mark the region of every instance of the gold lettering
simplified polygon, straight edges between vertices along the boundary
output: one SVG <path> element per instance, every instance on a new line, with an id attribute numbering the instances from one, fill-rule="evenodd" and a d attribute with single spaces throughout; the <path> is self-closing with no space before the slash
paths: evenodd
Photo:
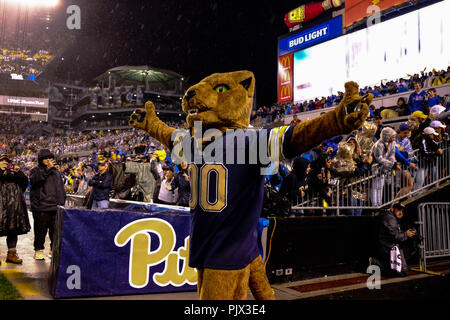
<path id="1" fill-rule="evenodd" d="M 178 287 L 183 285 L 186 283 L 193 285 L 195 285 L 197 281 L 197 273 L 196 269 L 189 267 L 188 263 L 189 263 L 188 257 L 189 255 L 189 237 L 186 237 L 184 247 L 180 247 L 177 252 L 170 253 L 167 259 L 166 267 L 162 273 L 156 273 L 154 276 L 154 280 L 158 285 L 163 286 L 170 284 Z M 179 259 L 183 260 L 183 265 L 180 274 L 179 269 Z"/>
<path id="2" fill-rule="evenodd" d="M 156 218 L 144 219 L 133 222 L 127 225 L 118 232 L 115 238 L 115 242 L 117 246 L 123 246 L 131 239 L 130 258 L 130 268 L 129 281 L 131 286 L 137 288 L 145 287 L 148 283 L 151 266 L 156 265 L 164 261 L 169 253 L 173 250 L 176 238 L 175 233 L 171 225 L 166 221 Z M 157 250 L 151 252 L 151 239 L 148 232 L 153 232 L 159 236 L 160 244 Z"/>

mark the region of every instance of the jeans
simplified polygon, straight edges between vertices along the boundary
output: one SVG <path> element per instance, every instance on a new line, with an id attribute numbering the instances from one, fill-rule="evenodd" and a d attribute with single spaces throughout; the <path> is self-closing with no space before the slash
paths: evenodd
<path id="1" fill-rule="evenodd" d="M 93 200 L 92 209 L 98 208 L 107 209 L 109 206 L 109 200 L 104 200 L 96 201 L 98 200 Z"/>
<path id="2" fill-rule="evenodd" d="M 373 184 L 371 190 L 371 195 L 372 205 L 376 207 L 381 206 L 383 202 L 383 188 L 385 179 L 384 175 L 379 177 L 375 177 L 373 180 Z"/>

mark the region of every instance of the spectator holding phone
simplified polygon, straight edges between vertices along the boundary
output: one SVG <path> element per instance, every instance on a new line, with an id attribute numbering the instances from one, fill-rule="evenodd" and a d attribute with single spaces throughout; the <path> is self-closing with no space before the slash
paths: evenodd
<path id="1" fill-rule="evenodd" d="M 17 254 L 16 247 L 18 239 L 18 235 L 25 234 L 31 229 L 26 206 L 25 199 L 23 194 L 28 186 L 28 179 L 23 172 L 19 171 L 19 167 L 13 165 L 8 155 L 4 154 L 0 156 L 0 199 L 3 204 L 0 208 L 0 236 L 6 236 L 8 252 L 7 253 L 6 262 L 17 264 L 21 264 L 22 261 Z"/>
<path id="2" fill-rule="evenodd" d="M 88 183 L 89 187 L 92 187 L 92 198 L 93 200 L 92 209 L 99 208 L 107 209 L 109 206 L 109 195 L 111 187 L 113 180 L 112 174 L 108 171 L 109 167 L 109 164 L 106 159 L 102 157 L 99 161 L 98 166 L 98 172 Z"/>
<path id="3" fill-rule="evenodd" d="M 55 166 L 56 163 L 54 155 L 47 149 L 41 149 L 38 154 L 38 165 L 30 171 L 30 194 L 31 210 L 33 214 L 34 224 L 34 248 L 35 250 L 34 259 L 39 260 L 44 260 L 44 245 L 47 232 L 49 233 L 51 244 L 48 256 L 52 257 L 52 249 L 56 215 L 57 211 L 57 207 L 65 204 L 66 195 L 63 180 L 61 174 Z"/>
<path id="4" fill-rule="evenodd" d="M 375 256 L 369 260 L 369 264 L 374 264 L 380 267 L 382 274 L 387 275 L 391 275 L 407 276 L 408 272 L 407 257 L 405 257 L 403 248 L 406 241 L 416 235 L 416 231 L 413 229 L 409 229 L 405 231 L 401 230 L 400 221 L 404 215 L 404 211 L 405 207 L 400 203 L 395 203 L 390 209 L 382 212 L 377 218 L 376 243 Z"/>

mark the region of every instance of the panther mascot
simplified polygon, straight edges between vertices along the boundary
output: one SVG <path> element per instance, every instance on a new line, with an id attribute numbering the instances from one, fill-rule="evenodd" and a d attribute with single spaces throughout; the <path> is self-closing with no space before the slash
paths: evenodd
<path id="1" fill-rule="evenodd" d="M 361 127 L 368 116 L 373 95 L 359 97 L 357 82 L 346 82 L 344 98 L 337 107 L 321 116 L 294 126 L 285 126 L 267 129 L 249 128 L 255 88 L 255 77 L 251 71 L 236 71 L 227 73 L 217 73 L 210 75 L 188 89 L 182 100 L 182 109 L 187 114 L 186 121 L 188 129 L 178 130 L 167 125 L 157 117 L 153 103 L 148 101 L 144 108 L 136 109 L 130 117 L 129 123 L 132 127 L 143 130 L 160 142 L 173 153 L 175 149 L 180 150 L 177 154 L 184 156 L 189 164 L 191 223 L 189 261 L 189 266 L 197 269 L 197 292 L 200 300 L 246 300 L 249 289 L 256 300 L 269 300 L 275 298 L 264 269 L 264 265 L 258 247 L 258 221 L 262 209 L 264 182 L 268 169 L 276 167 L 277 161 L 295 157 L 316 146 L 325 140 L 341 134 L 347 134 Z M 203 152 L 208 154 L 213 160 L 197 156 Z"/>

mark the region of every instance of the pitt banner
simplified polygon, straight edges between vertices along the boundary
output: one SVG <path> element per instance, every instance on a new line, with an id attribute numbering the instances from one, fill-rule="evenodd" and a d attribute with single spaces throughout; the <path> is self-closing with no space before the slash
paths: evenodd
<path id="1" fill-rule="evenodd" d="M 408 0 L 345 0 L 345 27 L 347 27 L 358 21 L 370 16 L 373 14 L 375 9 L 380 11 L 380 12 L 389 8 L 407 1 Z"/>
<path id="2" fill-rule="evenodd" d="M 189 245 L 190 215 L 188 211 L 165 208 L 149 208 L 144 206 L 133 211 L 125 209 L 91 210 L 59 208 L 57 217 L 55 241 L 49 279 L 50 292 L 54 298 L 119 295 L 184 291 L 196 291 L 197 270 L 189 267 Z"/>
<path id="3" fill-rule="evenodd" d="M 289 54 L 278 58 L 278 103 L 284 103 L 282 102 L 292 101 L 293 97 L 293 54 Z"/>

